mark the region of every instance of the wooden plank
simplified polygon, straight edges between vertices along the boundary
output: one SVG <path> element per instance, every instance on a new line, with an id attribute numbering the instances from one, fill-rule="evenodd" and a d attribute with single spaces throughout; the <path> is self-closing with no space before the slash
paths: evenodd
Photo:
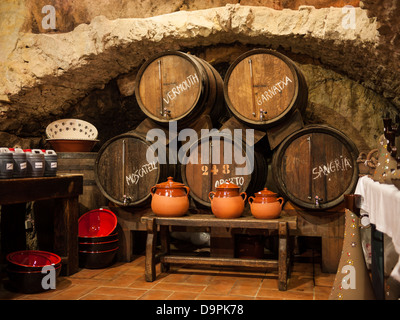
<path id="1" fill-rule="evenodd" d="M 78 251 L 78 217 L 79 211 L 78 196 L 60 199 L 55 202 L 54 213 L 54 252 L 58 255 L 67 257 L 67 264 L 62 266 L 63 274 L 68 275 L 74 274 L 79 270 Z"/>
<path id="2" fill-rule="evenodd" d="M 277 260 L 259 259 L 250 259 L 228 258 L 200 257 L 185 256 L 170 255 L 161 257 L 161 261 L 164 263 L 189 264 L 207 265 L 222 266 L 250 267 L 275 268 L 277 268 L 278 264 Z"/>
<path id="3" fill-rule="evenodd" d="M 297 217 L 293 216 L 289 217 L 284 216 L 284 212 L 282 210 L 282 217 L 277 219 L 256 219 L 252 216 L 244 216 L 234 219 L 220 219 L 211 214 L 191 214 L 181 217 L 168 217 L 144 216 L 142 217 L 143 221 L 154 218 L 159 225 L 189 226 L 196 227 L 219 227 L 261 229 L 278 230 L 279 222 L 286 221 L 290 230 L 297 230 Z"/>
<path id="4" fill-rule="evenodd" d="M 0 203 L 1 205 L 35 201 L 59 198 L 67 198 L 73 196 L 77 196 L 83 193 L 83 175 L 79 174 L 75 175 L 69 175 L 65 176 L 59 175 L 55 177 L 41 177 L 33 178 L 11 179 L 4 179 L 0 180 Z"/>

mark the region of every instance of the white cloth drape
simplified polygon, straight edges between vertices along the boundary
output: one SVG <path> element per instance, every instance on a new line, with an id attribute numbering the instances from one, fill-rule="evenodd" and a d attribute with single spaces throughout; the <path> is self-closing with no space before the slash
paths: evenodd
<path id="1" fill-rule="evenodd" d="M 369 214 L 370 222 L 375 225 L 377 230 L 384 233 L 392 238 L 393 243 L 396 253 L 400 255 L 400 192 L 394 185 L 384 184 L 375 181 L 367 176 L 363 176 L 359 180 L 354 193 L 362 196 L 361 203 L 361 209 L 365 210 Z M 391 276 L 400 282 L 400 257 L 392 272 Z"/>

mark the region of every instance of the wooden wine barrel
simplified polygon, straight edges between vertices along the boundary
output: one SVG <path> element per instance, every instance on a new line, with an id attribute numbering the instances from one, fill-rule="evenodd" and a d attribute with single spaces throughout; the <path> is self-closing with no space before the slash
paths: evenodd
<path id="1" fill-rule="evenodd" d="M 96 184 L 94 170 L 95 163 L 97 155 L 97 152 L 58 152 L 57 155 L 57 174 L 61 175 L 66 174 L 83 174 L 83 193 L 79 196 L 80 212 L 82 214 L 94 209 L 100 208 L 102 206 L 107 205 L 108 201 L 100 191 Z"/>
<path id="2" fill-rule="evenodd" d="M 224 101 L 223 90 L 223 81 L 219 73 L 207 62 L 199 58 L 189 54 L 177 51 L 168 51 L 156 55 L 147 60 L 141 67 L 138 72 L 135 84 L 135 93 L 137 101 L 142 111 L 150 118 L 158 123 L 163 124 L 173 121 L 178 121 L 179 126 L 189 125 L 202 114 L 210 114 L 212 119 L 218 118 L 223 106 Z"/>
<path id="3" fill-rule="evenodd" d="M 245 142 L 237 143 L 230 137 L 219 137 L 216 142 L 208 138 L 201 138 L 189 148 L 187 154 L 189 162 L 181 165 L 181 174 L 183 183 L 190 187 L 190 196 L 199 204 L 206 207 L 210 207 L 211 203 L 208 197 L 210 191 L 215 191 L 218 186 L 228 181 L 232 182 L 240 187 L 240 192 L 244 191 L 249 195 L 259 191 L 263 188 L 267 179 L 268 166 L 264 157 L 261 152 L 254 150 L 254 167 L 252 173 L 250 168 L 245 165 L 251 161 L 251 155 L 246 153 L 246 147 Z M 225 141 L 232 155 L 232 159 L 230 163 L 224 159 L 224 155 L 229 153 L 225 147 Z M 243 158 L 244 162 L 235 159 L 235 152 Z M 241 168 L 245 172 L 236 172 L 237 168 Z M 202 161 L 202 157 L 205 157 L 206 161 Z"/>
<path id="4" fill-rule="evenodd" d="M 149 163 L 146 158 L 147 149 L 152 148 L 153 142 L 147 141 L 145 137 L 132 131 L 112 138 L 105 143 L 98 152 L 95 165 L 95 179 L 98 186 L 105 197 L 115 204 L 122 206 L 138 206 L 147 204 L 150 199 L 150 188 L 158 183 L 166 181 L 168 176 L 176 177 L 177 171 L 176 164 L 169 164 L 168 159 L 166 164 L 161 164 L 157 162 Z"/>
<path id="5" fill-rule="evenodd" d="M 311 125 L 297 131 L 285 139 L 273 155 L 272 164 L 273 178 L 280 193 L 296 205 L 308 209 L 330 209 L 340 204 L 344 199 L 344 195 L 353 192 L 358 180 L 358 169 L 357 158 L 359 153 L 354 143 L 339 130 L 323 125 Z"/>
<path id="6" fill-rule="evenodd" d="M 275 51 L 266 49 L 255 49 L 245 53 L 238 57 L 228 69 L 224 81 L 224 92 L 225 100 L 229 109 L 237 118 L 250 126 L 267 128 L 278 124 L 285 120 L 294 110 L 298 109 L 302 111 L 306 107 L 308 96 L 308 89 L 304 76 L 294 62 L 287 57 Z"/>

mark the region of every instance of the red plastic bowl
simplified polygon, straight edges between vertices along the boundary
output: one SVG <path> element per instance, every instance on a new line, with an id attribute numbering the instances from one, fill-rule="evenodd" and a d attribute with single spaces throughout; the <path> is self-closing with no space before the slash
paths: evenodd
<path id="1" fill-rule="evenodd" d="M 117 223 L 117 218 L 115 214 L 109 210 L 105 209 L 96 209 L 88 212 L 84 214 L 79 218 L 78 223 L 78 237 L 98 237 L 107 236 L 111 234 L 115 230 Z"/>
<path id="2" fill-rule="evenodd" d="M 19 251 L 13 252 L 7 255 L 6 259 L 10 268 L 16 270 L 28 271 L 32 271 L 41 270 L 44 266 L 51 265 L 57 266 L 61 264 L 61 257 L 53 253 L 44 251 L 34 250 L 23 250 Z"/>

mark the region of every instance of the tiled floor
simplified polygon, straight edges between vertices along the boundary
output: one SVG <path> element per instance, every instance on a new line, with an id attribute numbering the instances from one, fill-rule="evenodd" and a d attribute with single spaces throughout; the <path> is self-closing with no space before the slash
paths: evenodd
<path id="1" fill-rule="evenodd" d="M 296 262 L 294 263 L 287 291 L 278 291 L 277 272 L 269 273 L 255 270 L 249 271 L 240 271 L 230 268 L 195 268 L 191 266 L 172 266 L 169 274 L 160 274 L 159 265 L 157 271 L 158 276 L 155 282 L 146 282 L 144 276 L 145 256 L 141 256 L 129 263 L 118 262 L 106 269 L 83 269 L 69 277 L 59 277 L 57 281 L 57 289 L 30 295 L 11 292 L 4 288 L 7 279 L 3 279 L 0 289 L 0 299 L 5 300 L 124 300 L 260 300 L 323 300 L 328 299 L 334 280 L 335 274 L 322 273 L 318 264 L 314 264 Z"/>

